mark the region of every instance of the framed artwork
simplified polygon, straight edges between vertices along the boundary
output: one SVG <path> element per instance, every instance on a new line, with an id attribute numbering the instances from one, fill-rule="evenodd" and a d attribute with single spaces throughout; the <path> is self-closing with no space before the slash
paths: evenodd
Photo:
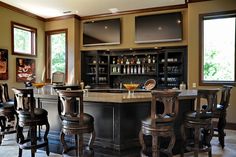
<path id="1" fill-rule="evenodd" d="M 36 78 L 35 69 L 35 60 L 33 59 L 20 58 L 16 58 L 16 81 L 19 82 L 35 82 Z"/>
<path id="2" fill-rule="evenodd" d="M 6 49 L 0 49 L 0 80 L 8 80 L 8 50 Z"/>

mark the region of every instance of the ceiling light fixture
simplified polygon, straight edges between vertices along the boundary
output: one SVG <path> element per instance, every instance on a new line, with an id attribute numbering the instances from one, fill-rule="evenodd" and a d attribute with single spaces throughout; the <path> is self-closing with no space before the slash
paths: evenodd
<path id="1" fill-rule="evenodd" d="M 72 12 L 73 11 L 64 11 L 63 14 L 68 14 Z"/>

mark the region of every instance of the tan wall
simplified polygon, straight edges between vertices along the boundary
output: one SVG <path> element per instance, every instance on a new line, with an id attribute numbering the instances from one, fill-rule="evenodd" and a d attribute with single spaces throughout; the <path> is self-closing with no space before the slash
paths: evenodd
<path id="1" fill-rule="evenodd" d="M 31 58 L 36 60 L 36 80 L 38 81 L 41 79 L 42 71 L 44 64 L 44 53 L 44 22 L 18 13 L 7 9 L 0 6 L 0 17 L 1 21 L 0 32 L 0 48 L 9 50 L 8 51 L 8 60 L 9 58 L 8 67 L 8 71 L 9 79 L 5 81 L 6 80 L 0 80 L 0 84 L 2 82 L 7 82 L 9 86 L 9 91 L 11 98 L 13 93 L 10 89 L 13 87 L 22 87 L 25 85 L 22 83 L 16 82 L 16 58 L 18 57 L 27 58 Z M 11 40 L 11 21 L 12 21 L 36 28 L 37 28 L 37 57 L 29 57 L 14 55 L 12 55 Z"/>
<path id="2" fill-rule="evenodd" d="M 193 83 L 197 83 L 197 87 L 200 87 L 198 86 L 199 80 L 199 67 L 200 69 L 199 60 L 199 14 L 216 12 L 230 10 L 236 10 L 236 1 L 234 0 L 213 0 L 215 1 L 210 1 L 194 3 L 190 3 L 188 6 L 188 32 L 189 30 L 188 37 L 188 81 L 189 87 L 191 87 Z M 236 110 L 236 89 L 235 87 L 232 91 L 231 101 L 230 102 L 231 106 L 229 108 L 227 117 L 227 121 L 232 123 L 236 123 L 234 115 Z"/>
<path id="3" fill-rule="evenodd" d="M 69 18 L 71 19 L 53 21 L 47 22 L 45 24 L 45 31 L 50 31 L 62 29 L 68 29 L 68 78 L 67 82 L 68 84 L 72 84 L 77 83 L 80 78 L 78 75 L 79 72 L 80 74 L 79 67 L 80 63 L 79 50 L 79 38 L 78 40 L 79 33 L 78 28 L 79 30 L 79 22 L 78 20 L 74 18 Z"/>
<path id="4" fill-rule="evenodd" d="M 102 46 L 91 46 L 83 47 L 82 42 L 82 36 L 83 28 L 82 26 L 83 22 L 95 20 L 97 19 L 84 20 L 82 21 L 81 22 L 81 32 L 80 37 L 81 41 L 80 44 L 81 50 L 97 50 L 116 49 L 120 49 L 139 48 L 150 48 L 168 46 L 178 46 L 187 45 L 187 33 L 188 35 L 187 21 L 188 17 L 187 16 L 187 9 L 179 9 L 175 10 L 169 10 L 156 12 L 148 13 L 131 14 L 119 16 L 108 17 L 104 18 L 100 18 L 96 20 L 112 18 L 121 18 L 121 31 L 122 29 L 121 38 L 121 43 L 120 45 Z M 173 42 L 145 44 L 138 44 L 134 43 L 135 39 L 135 16 L 142 15 L 165 13 L 174 12 L 178 12 L 176 11 L 181 11 L 183 14 L 183 40 L 179 42 Z"/>

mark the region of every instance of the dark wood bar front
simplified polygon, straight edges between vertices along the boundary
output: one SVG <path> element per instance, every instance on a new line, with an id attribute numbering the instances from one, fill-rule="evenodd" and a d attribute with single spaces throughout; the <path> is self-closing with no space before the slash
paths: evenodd
<path id="1" fill-rule="evenodd" d="M 141 124 L 141 120 L 145 118 L 150 114 L 151 92 L 149 91 L 144 92 L 140 91 L 131 96 L 128 96 L 127 91 L 120 90 L 97 90 L 93 91 L 92 89 L 85 93 L 84 98 L 84 112 L 91 114 L 95 120 L 95 126 L 96 136 L 94 145 L 104 148 L 108 148 L 113 149 L 119 151 L 125 150 L 131 148 L 136 148 L 140 146 L 138 139 L 138 134 L 140 130 Z M 46 87 L 38 94 L 36 90 L 35 97 L 38 105 L 43 108 L 47 110 L 49 114 L 48 116 L 50 125 L 50 131 L 48 136 L 50 144 L 56 147 L 60 148 L 59 134 L 61 129 L 61 125 L 60 120 L 58 115 L 57 104 L 57 100 L 58 98 L 56 92 L 51 87 Z M 179 153 L 179 148 L 178 144 L 180 139 L 180 126 L 182 123 L 183 113 L 192 109 L 193 105 L 197 92 L 196 90 L 183 90 L 179 96 L 180 103 L 178 116 L 176 120 L 175 127 L 175 131 L 177 140 L 176 145 L 174 148 L 174 154 Z M 67 138 L 68 141 L 72 141 L 72 138 L 68 137 Z M 43 133 L 43 127 L 42 130 Z"/>

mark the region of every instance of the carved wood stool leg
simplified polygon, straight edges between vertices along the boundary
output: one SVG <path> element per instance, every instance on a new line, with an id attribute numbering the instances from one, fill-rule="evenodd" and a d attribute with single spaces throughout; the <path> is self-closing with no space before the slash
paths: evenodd
<path id="1" fill-rule="evenodd" d="M 63 131 L 61 131 L 60 136 L 60 140 L 63 146 L 63 153 L 66 153 L 68 151 L 68 147 L 65 141 L 65 135 Z"/>
<path id="2" fill-rule="evenodd" d="M 83 155 L 83 134 L 79 134 L 79 156 L 82 157 Z"/>
<path id="3" fill-rule="evenodd" d="M 159 157 L 159 149 L 158 146 L 159 148 L 158 143 L 158 137 L 156 135 L 152 135 L 152 157 Z"/>
<path id="4" fill-rule="evenodd" d="M 176 140 L 175 136 L 174 131 L 172 131 L 171 135 L 170 139 L 171 137 L 170 142 L 167 149 L 167 153 L 168 157 L 172 157 L 173 156 L 172 151 L 173 148 Z"/>
<path id="5" fill-rule="evenodd" d="M 18 157 L 22 157 L 22 149 L 20 147 L 19 150 Z"/>
<path id="6" fill-rule="evenodd" d="M 31 136 L 31 144 L 33 147 L 31 149 L 31 157 L 35 157 L 36 149 L 36 147 L 35 147 L 37 144 L 37 137 L 36 132 L 37 134 L 37 129 L 36 125 L 32 125 L 34 126 L 31 126 L 30 130 L 31 128 L 30 132 Z"/>
<path id="7" fill-rule="evenodd" d="M 184 124 L 182 124 L 181 127 L 181 139 L 182 137 L 181 142 L 182 145 L 181 150 L 181 157 L 184 157 L 185 150 L 186 144 L 186 134 L 185 129 L 186 129 Z"/>
<path id="8" fill-rule="evenodd" d="M 88 141 L 88 146 L 89 148 L 93 148 L 93 144 L 95 140 L 95 136 L 96 136 L 95 130 L 94 129 L 90 136 L 89 143 Z"/>
<path id="9" fill-rule="evenodd" d="M 48 138 L 48 137 L 50 126 L 48 122 L 46 124 L 46 128 L 44 136 L 44 141 L 47 143 L 46 148 L 46 153 L 48 157 L 50 153 L 49 149 Z"/>
<path id="10" fill-rule="evenodd" d="M 4 137 L 4 134 L 6 126 L 6 118 L 4 116 L 0 116 L 0 129 L 1 127 L 0 134 L 0 146 L 2 142 L 2 141 Z"/>
<path id="11" fill-rule="evenodd" d="M 141 152 L 143 152 L 147 149 L 146 148 L 144 141 L 142 130 L 139 132 L 139 139 L 141 146 Z"/>
<path id="12" fill-rule="evenodd" d="M 194 157 L 198 157 L 198 154 L 199 150 L 198 152 L 199 146 L 199 142 L 200 128 L 199 127 L 195 127 L 194 130 L 194 150 L 195 148 L 194 153 Z"/>
<path id="13" fill-rule="evenodd" d="M 218 138 L 221 146 L 223 149 L 225 145 L 224 142 L 225 134 L 224 130 L 226 125 L 226 113 L 224 113 L 220 116 L 219 120 L 217 128 L 218 126 L 218 135 L 219 137 Z"/>

